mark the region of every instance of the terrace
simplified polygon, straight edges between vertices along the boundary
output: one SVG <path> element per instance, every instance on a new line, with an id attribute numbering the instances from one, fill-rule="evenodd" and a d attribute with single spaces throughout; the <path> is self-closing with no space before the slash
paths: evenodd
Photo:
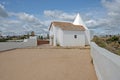
<path id="1" fill-rule="evenodd" d="M 72 49 L 68 48 L 69 49 L 59 48 L 50 48 L 46 46 L 42 46 L 41 48 L 40 46 L 36 48 L 30 48 L 18 49 L 2 52 L 0 52 L 0 80 L 97 80 L 96 74 L 92 63 L 91 61 L 90 50 L 89 48 L 84 49 L 76 48 Z"/>

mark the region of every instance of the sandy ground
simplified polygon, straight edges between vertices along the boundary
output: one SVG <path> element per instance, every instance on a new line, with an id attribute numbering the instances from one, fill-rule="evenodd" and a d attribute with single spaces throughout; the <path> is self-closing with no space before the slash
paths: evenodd
<path id="1" fill-rule="evenodd" d="M 17 50 L 13 50 L 4 52 L 0 52 L 0 80 L 97 80 L 93 65 L 92 64 L 91 62 L 90 51 L 89 49 L 15 49 Z"/>

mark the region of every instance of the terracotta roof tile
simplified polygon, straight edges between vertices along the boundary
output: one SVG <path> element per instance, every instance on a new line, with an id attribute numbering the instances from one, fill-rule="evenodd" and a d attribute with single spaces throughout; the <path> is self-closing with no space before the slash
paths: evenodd
<path id="1" fill-rule="evenodd" d="M 76 31 L 85 31 L 85 28 L 81 25 L 75 25 L 71 23 L 67 22 L 52 22 L 49 29 L 49 31 L 53 24 L 55 27 L 59 27 L 63 30 Z"/>

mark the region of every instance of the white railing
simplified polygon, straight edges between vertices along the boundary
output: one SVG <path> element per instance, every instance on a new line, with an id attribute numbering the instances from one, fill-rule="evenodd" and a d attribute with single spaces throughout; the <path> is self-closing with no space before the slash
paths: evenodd
<path id="1" fill-rule="evenodd" d="M 37 46 L 37 39 L 29 38 L 31 39 L 27 39 L 22 42 L 0 42 L 0 51 L 3 51 L 17 48 L 21 48 L 30 47 Z"/>
<path id="2" fill-rule="evenodd" d="M 95 68 L 98 79 L 99 80 L 120 80 L 120 56 L 116 55 L 117 54 L 112 53 L 105 49 L 98 46 L 93 42 L 91 42 L 91 55 L 93 59 L 93 63 Z"/>

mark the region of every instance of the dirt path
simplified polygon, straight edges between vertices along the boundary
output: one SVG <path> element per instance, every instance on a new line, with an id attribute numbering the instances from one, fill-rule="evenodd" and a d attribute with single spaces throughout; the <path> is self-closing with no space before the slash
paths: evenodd
<path id="1" fill-rule="evenodd" d="M 91 60 L 90 53 L 89 49 L 53 49 L 17 49 L 15 50 L 3 52 L 0 53 L 0 80 L 97 80 L 95 72 L 92 63 L 91 65 Z"/>

